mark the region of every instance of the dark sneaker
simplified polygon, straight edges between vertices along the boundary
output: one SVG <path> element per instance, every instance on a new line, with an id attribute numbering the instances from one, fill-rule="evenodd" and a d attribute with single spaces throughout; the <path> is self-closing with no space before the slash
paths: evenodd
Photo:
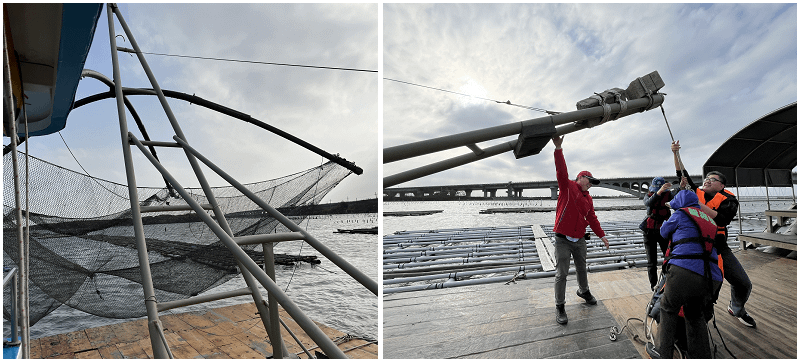
<path id="1" fill-rule="evenodd" d="M 658 351 L 656 350 L 654 345 L 650 342 L 649 341 L 646 345 L 646 351 L 650 358 L 653 359 L 661 359 L 661 357 Z"/>
<path id="2" fill-rule="evenodd" d="M 756 328 L 756 323 L 752 317 L 746 312 L 741 316 L 737 317 L 739 321 L 747 327 Z M 729 314 L 736 317 L 729 304 L 728 309 Z"/>
<path id="3" fill-rule="evenodd" d="M 588 289 L 585 293 L 580 293 L 580 290 L 577 290 L 576 293 L 581 298 L 585 299 L 586 303 L 592 305 L 596 305 L 597 301 Z"/>
<path id="4" fill-rule="evenodd" d="M 568 323 L 568 320 L 567 315 L 565 311 L 565 306 L 563 305 L 556 305 L 557 311 L 557 315 L 556 320 L 558 324 L 564 325 Z"/>

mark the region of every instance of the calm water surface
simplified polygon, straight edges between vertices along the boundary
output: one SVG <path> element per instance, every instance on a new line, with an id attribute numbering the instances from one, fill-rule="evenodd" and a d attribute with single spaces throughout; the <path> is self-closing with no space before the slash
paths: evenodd
<path id="1" fill-rule="evenodd" d="M 323 262 L 315 267 L 304 263 L 296 267 L 276 265 L 276 278 L 278 286 L 313 320 L 346 333 L 364 338 L 378 340 L 378 298 L 310 246 L 297 241 L 279 243 L 275 248 L 275 254 L 306 255 L 316 255 Z M 338 229 L 370 228 L 378 225 L 378 214 L 316 215 L 300 225 L 337 254 L 374 280 L 378 281 L 378 236 L 373 234 L 345 234 L 333 233 Z M 93 316 L 66 306 L 62 306 L 30 328 L 32 339 L 126 321 Z M 243 296 L 231 299 L 171 310 L 166 314 L 251 302 L 253 297 Z M 207 293 L 213 293 L 247 287 L 241 276 Z M 8 323 L 4 320 L 4 335 L 9 336 Z"/>

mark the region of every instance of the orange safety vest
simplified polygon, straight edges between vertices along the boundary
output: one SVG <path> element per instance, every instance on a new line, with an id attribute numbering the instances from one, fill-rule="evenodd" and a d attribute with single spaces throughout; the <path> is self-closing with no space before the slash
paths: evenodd
<path id="1" fill-rule="evenodd" d="M 724 189 L 716 194 L 710 201 L 706 202 L 704 196 L 705 192 L 701 189 L 699 187 L 696 191 L 700 204 L 704 204 L 713 210 L 717 210 L 723 201 L 727 200 L 729 196 L 734 197 L 736 196 L 731 192 L 726 189 Z M 718 226 L 717 235 L 727 235 L 727 230 L 725 226 Z M 723 192 L 728 194 L 726 196 Z"/>
<path id="2" fill-rule="evenodd" d="M 724 189 L 717 193 L 710 201 L 706 202 L 704 196 L 705 192 L 701 189 L 697 187 L 696 192 L 700 203 L 705 205 L 714 210 L 716 210 L 720 206 L 722 202 L 726 200 L 729 196 L 734 197 L 735 195 L 731 192 L 726 189 Z M 727 239 L 727 230 L 726 226 L 717 226 L 717 235 L 724 235 Z M 718 259 L 718 265 L 720 269 L 724 275 L 723 260 L 720 256 Z M 723 192 L 728 194 L 726 196 Z"/>

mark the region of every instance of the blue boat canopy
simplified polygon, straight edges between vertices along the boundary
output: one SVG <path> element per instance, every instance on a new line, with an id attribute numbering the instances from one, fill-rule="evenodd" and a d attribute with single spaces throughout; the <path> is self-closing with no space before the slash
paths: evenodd
<path id="1" fill-rule="evenodd" d="M 41 136 L 57 132 L 65 128 L 68 115 L 73 105 L 77 88 L 102 9 L 102 4 L 83 4 L 75 3 L 61 4 L 39 3 L 34 4 L 6 3 L 4 7 L 4 32 L 9 51 L 15 105 L 19 107 L 24 98 L 30 137 Z M 24 123 L 22 117 L 17 116 L 17 128 L 19 136 L 24 136 Z M 22 112 L 18 108 L 14 115 L 18 115 Z"/>

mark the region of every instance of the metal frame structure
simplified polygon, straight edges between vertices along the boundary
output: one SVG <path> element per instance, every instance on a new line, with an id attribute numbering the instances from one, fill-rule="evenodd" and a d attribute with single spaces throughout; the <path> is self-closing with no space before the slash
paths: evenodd
<path id="1" fill-rule="evenodd" d="M 446 136 L 385 148 L 383 152 L 383 160 L 384 164 L 463 146 L 467 147 L 473 152 L 388 176 L 383 178 L 383 188 L 390 187 L 409 181 L 510 151 L 514 151 L 518 146 L 519 140 L 511 141 L 482 149 L 478 148 L 477 143 L 520 134 L 529 128 L 556 128 L 553 137 L 560 136 L 583 129 L 593 127 L 602 123 L 585 121 L 595 118 L 608 118 L 610 114 L 617 114 L 612 119 L 618 118 L 652 109 L 662 104 L 664 100 L 664 94 L 656 93 L 647 97 L 630 100 L 624 103 L 612 103 L 565 113 L 550 115 L 543 117 Z"/>
<path id="2" fill-rule="evenodd" d="M 4 341 L 4 345 L 8 344 L 11 345 L 21 344 L 19 336 L 19 331 L 20 323 L 18 323 L 19 316 L 17 303 L 13 302 L 12 301 L 10 311 L 10 341 Z M 9 273 L 3 277 L 3 288 L 5 289 L 6 285 L 10 287 L 11 297 L 13 301 L 18 301 L 18 294 L 17 292 L 19 280 L 19 268 L 14 268 L 9 271 Z"/>
<path id="3" fill-rule="evenodd" d="M 4 36 L 3 56 L 4 68 L 3 76 L 5 85 L 4 92 L 5 108 L 8 112 L 4 116 L 10 120 L 11 130 L 9 136 L 11 141 L 15 202 L 15 217 L 17 224 L 17 242 L 19 246 L 18 270 L 15 274 L 15 295 L 11 305 L 16 304 L 14 329 L 12 333 L 16 335 L 18 325 L 21 345 L 20 358 L 30 358 L 29 290 L 28 285 L 29 255 L 29 239 L 28 228 L 23 233 L 22 216 L 22 205 L 20 193 L 20 182 L 17 149 L 18 144 L 17 117 L 22 117 L 24 121 L 26 140 L 28 133 L 27 113 L 25 109 L 25 102 L 22 102 L 22 110 L 18 116 L 14 114 L 14 107 L 12 99 L 10 67 L 8 45 Z M 27 196 L 28 188 L 26 182 L 25 192 Z M 29 224 L 26 217 L 26 226 Z M 12 341 L 16 342 L 16 336 Z M 27 206 L 27 197 L 25 205 Z"/>
<path id="4" fill-rule="evenodd" d="M 121 137 L 134 230 L 136 238 L 151 343 L 155 358 L 173 358 L 165 339 L 159 318 L 159 311 L 241 295 L 251 294 L 273 347 L 273 358 L 283 358 L 289 355 L 281 339 L 278 309 L 278 303 L 330 358 L 348 358 L 313 321 L 307 317 L 275 283 L 272 243 L 291 240 L 304 240 L 374 294 L 378 293 L 377 283 L 337 255 L 304 230 L 255 195 L 200 154 L 190 146 L 167 102 L 164 93 L 158 84 L 123 17 L 115 4 L 107 4 L 109 35 L 113 68 L 113 85 L 115 89 Z M 158 211 L 139 206 L 131 148 L 132 144 L 136 146 L 175 190 L 189 204 L 181 210 L 193 210 L 229 250 L 236 259 L 248 287 L 235 291 L 165 303 L 157 303 L 148 258 L 141 217 L 141 212 Z M 174 142 L 147 142 L 149 146 L 182 147 L 208 200 L 209 205 L 201 205 L 194 200 L 141 141 L 128 131 L 125 110 L 125 104 L 117 52 L 129 50 L 117 48 L 116 41 L 114 14 L 118 20 L 133 48 L 166 114 L 175 133 Z M 216 200 L 199 164 L 199 159 L 277 220 L 292 231 L 288 233 L 239 237 L 234 237 L 230 227 Z M 244 252 L 239 244 L 258 243 L 263 244 L 266 262 L 263 269 Z M 269 292 L 266 304 L 258 288 L 259 283 Z M 213 209 L 213 218 L 203 210 Z"/>

